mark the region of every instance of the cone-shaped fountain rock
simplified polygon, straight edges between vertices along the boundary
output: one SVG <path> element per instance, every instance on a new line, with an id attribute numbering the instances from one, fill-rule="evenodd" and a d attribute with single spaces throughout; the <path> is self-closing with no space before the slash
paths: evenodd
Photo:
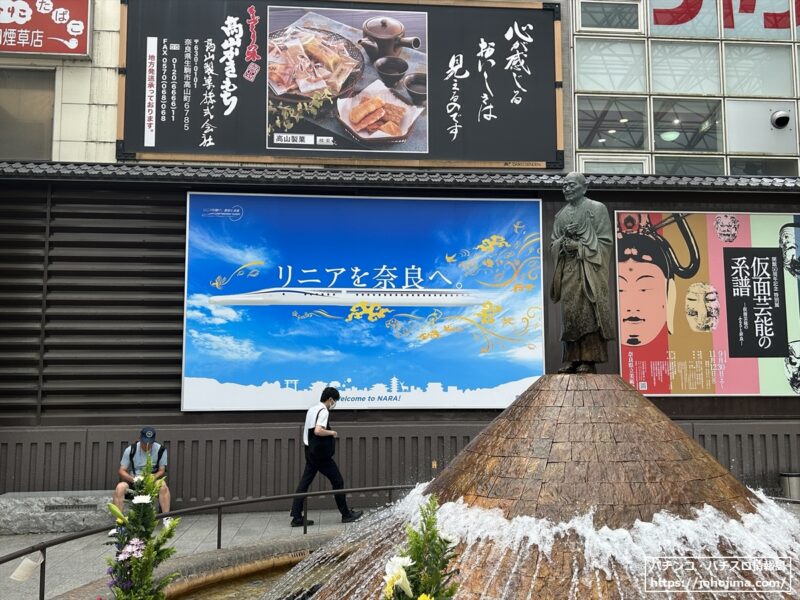
<path id="1" fill-rule="evenodd" d="M 675 567 L 653 561 L 658 557 L 688 557 L 696 571 L 695 583 L 701 587 L 707 581 L 730 581 L 750 598 L 763 597 L 756 581 L 769 580 L 788 598 L 800 597 L 800 586 L 788 577 L 787 568 L 800 569 L 800 523 L 773 502 L 748 490 L 655 406 L 616 375 L 551 375 L 540 378 L 467 446 L 426 489 L 416 489 L 406 500 L 381 512 L 296 567 L 267 598 L 380 599 L 384 565 L 405 541 L 404 523 L 415 520 L 423 495 L 435 493 L 441 504 L 438 515 L 442 531 L 458 539 L 459 599 L 634 598 L 650 596 L 646 592 L 686 579 Z M 710 557 L 779 557 L 785 560 L 770 572 L 713 567 Z M 711 592 L 694 588 L 691 598 L 714 597 Z"/>

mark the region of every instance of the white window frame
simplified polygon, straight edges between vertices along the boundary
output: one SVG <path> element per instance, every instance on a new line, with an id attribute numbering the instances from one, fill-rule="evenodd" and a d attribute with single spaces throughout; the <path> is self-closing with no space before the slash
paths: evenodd
<path id="1" fill-rule="evenodd" d="M 601 162 L 611 162 L 633 164 L 641 164 L 643 168 L 643 174 L 650 174 L 650 164 L 649 155 L 645 154 L 627 154 L 623 155 L 619 154 L 588 154 L 582 153 L 578 155 L 578 170 L 584 173 L 586 164 Z"/>
<path id="2" fill-rule="evenodd" d="M 650 84 L 651 78 L 650 72 L 651 68 L 650 44 L 648 44 L 646 39 L 637 39 L 629 37 L 575 35 L 572 41 L 572 82 L 574 93 L 584 95 L 607 95 L 615 93 L 610 90 L 586 90 L 578 88 L 578 75 L 579 67 L 577 57 L 579 41 L 618 43 L 629 43 L 638 42 L 643 43 L 644 55 L 644 91 L 630 91 L 618 92 L 622 95 L 632 95 L 643 96 L 651 93 L 651 88 Z"/>
<path id="3" fill-rule="evenodd" d="M 658 151 L 653 154 L 653 174 L 655 174 L 655 165 L 658 158 L 669 158 L 676 159 L 685 158 L 689 159 L 702 158 L 720 159 L 722 162 L 723 175 L 729 173 L 728 169 L 729 165 L 726 155 L 720 152 L 712 153 L 695 153 L 691 154 L 684 151 L 680 152 L 664 151 Z M 658 175 L 662 177 L 666 175 Z"/>
<path id="4" fill-rule="evenodd" d="M 757 160 L 794 160 L 796 165 L 798 161 L 798 156 L 784 155 L 779 156 L 771 155 L 758 155 L 750 153 L 752 154 L 746 155 L 732 154 L 726 155 L 726 166 L 728 175 L 732 172 L 731 163 L 732 160 L 750 159 Z M 784 175 L 782 176 L 767 176 L 770 177 L 797 177 L 797 175 L 793 176 L 789 175 Z M 800 175 L 800 165 L 798 165 L 798 172 Z"/>
<path id="5" fill-rule="evenodd" d="M 642 36 L 645 32 L 645 27 L 644 0 L 574 0 L 575 32 L 581 32 L 604 33 L 611 33 L 617 35 L 631 35 Z M 638 27 L 636 30 L 630 29 L 606 28 L 596 27 L 583 27 L 581 14 L 582 16 L 581 6 L 584 2 L 588 2 L 614 4 L 621 4 L 625 5 L 636 4 L 638 8 Z"/>
<path id="6" fill-rule="evenodd" d="M 651 95 L 665 96 L 665 92 L 655 92 L 653 84 L 653 68 L 652 63 L 653 52 L 652 48 L 653 44 L 662 44 L 666 45 L 675 43 L 680 44 L 716 45 L 718 53 L 718 75 L 720 87 L 718 93 L 712 94 L 700 94 L 692 92 L 671 92 L 669 97 L 706 98 L 720 98 L 723 94 L 725 85 L 724 76 L 724 50 L 720 40 L 696 40 L 689 38 L 660 38 L 648 37 L 648 87 Z"/>
<path id="7" fill-rule="evenodd" d="M 727 133 L 725 129 L 727 119 L 725 103 L 725 98 L 719 95 L 709 96 L 690 96 L 668 95 L 651 95 L 649 105 L 650 113 L 648 116 L 651 126 L 650 131 L 650 142 L 653 154 L 662 155 L 712 156 L 723 155 L 727 155 Z M 655 131 L 656 127 L 654 111 L 655 111 L 655 103 L 659 100 L 675 100 L 680 102 L 695 101 L 709 101 L 714 100 L 720 102 L 720 133 L 721 147 L 713 151 L 699 151 L 691 152 L 684 149 L 669 150 L 657 149 L 655 143 L 656 132 Z"/>
<path id="8" fill-rule="evenodd" d="M 644 94 L 635 94 L 613 95 L 606 93 L 573 93 L 573 141 L 575 152 L 592 153 L 598 153 L 605 155 L 605 151 L 601 148 L 582 148 L 579 146 L 580 140 L 578 99 L 586 97 L 614 99 L 632 99 L 643 100 L 645 105 L 644 122 L 646 130 L 644 134 L 644 148 L 636 149 L 632 149 L 614 148 L 607 151 L 611 154 L 623 151 L 631 153 L 634 155 L 653 151 L 653 140 L 652 105 L 651 96 Z"/>

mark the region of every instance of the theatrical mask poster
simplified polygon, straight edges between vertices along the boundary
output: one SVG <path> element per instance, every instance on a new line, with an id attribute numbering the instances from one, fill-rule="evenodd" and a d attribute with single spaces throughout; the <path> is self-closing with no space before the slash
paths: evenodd
<path id="1" fill-rule="evenodd" d="M 330 384 L 341 390 L 340 408 L 504 408 L 543 374 L 540 200 L 475 200 L 273 196 L 190 193 L 188 215 L 182 410 L 303 410 L 318 400 L 322 389 Z"/>
<path id="2" fill-rule="evenodd" d="M 800 263 L 796 247 L 800 234 L 800 215 L 741 213 L 642 213 L 616 212 L 618 297 L 622 377 L 642 393 L 654 395 L 747 395 L 784 396 L 800 395 Z"/>

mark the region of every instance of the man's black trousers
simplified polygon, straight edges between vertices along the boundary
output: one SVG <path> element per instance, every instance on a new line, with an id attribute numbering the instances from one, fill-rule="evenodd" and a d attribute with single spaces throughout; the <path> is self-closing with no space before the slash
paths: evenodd
<path id="1" fill-rule="evenodd" d="M 306 462 L 304 471 L 295 493 L 302 493 L 307 492 L 318 472 L 325 476 L 330 482 L 333 490 L 344 488 L 344 481 L 336 463 L 332 458 L 324 459 L 314 459 L 310 454 L 309 446 L 305 446 L 305 458 Z M 298 519 L 302 519 L 303 513 L 303 498 L 294 499 L 291 511 L 291 517 Z M 335 499 L 338 509 L 343 516 L 349 514 L 346 498 L 345 494 L 336 494 Z"/>

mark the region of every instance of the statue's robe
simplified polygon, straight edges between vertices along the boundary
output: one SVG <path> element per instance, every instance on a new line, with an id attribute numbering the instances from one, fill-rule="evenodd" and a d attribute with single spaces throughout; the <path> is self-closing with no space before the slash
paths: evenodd
<path id="1" fill-rule="evenodd" d="M 603 204 L 584 197 L 577 205 L 567 204 L 556 214 L 551 242 L 551 252 L 555 267 L 550 293 L 551 301 L 561 302 L 563 355 L 564 361 L 604 362 L 608 360 L 607 341 L 615 339 L 608 284 L 610 259 L 614 241 L 612 225 L 606 208 Z M 579 223 L 573 239 L 578 243 L 577 252 L 569 253 L 565 246 L 567 226 L 573 222 Z"/>

